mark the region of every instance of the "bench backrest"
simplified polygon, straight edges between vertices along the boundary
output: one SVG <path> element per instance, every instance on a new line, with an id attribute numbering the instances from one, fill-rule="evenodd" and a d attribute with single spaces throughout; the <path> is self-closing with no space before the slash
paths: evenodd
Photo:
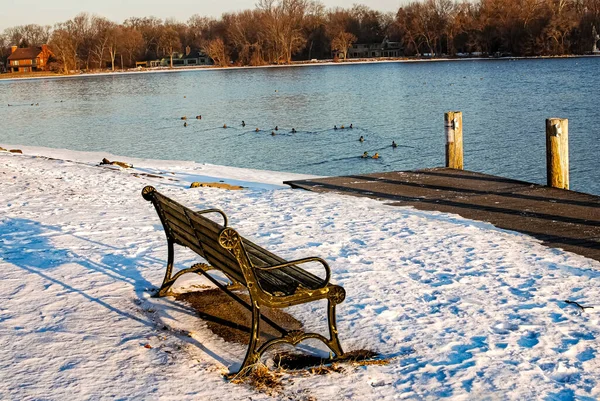
<path id="1" fill-rule="evenodd" d="M 264 291 L 271 293 L 278 291 L 293 293 L 300 283 L 305 287 L 310 289 L 319 288 L 324 284 L 322 279 L 294 265 L 271 271 L 257 270 L 253 267 L 264 267 L 287 263 L 287 261 L 250 241 L 242 237 L 234 230 L 227 227 L 227 218 L 224 212 L 217 209 L 211 209 L 195 212 L 156 191 L 153 187 L 147 185 L 142 192 L 144 199 L 152 202 L 160 218 L 168 240 L 193 250 L 215 268 L 222 271 L 231 279 L 247 287 L 256 287 L 255 283 Z M 236 238 L 235 244 L 228 249 L 221 245 L 220 240 L 226 240 L 229 234 Z M 223 225 L 205 217 L 204 214 L 221 214 Z"/>
<path id="2" fill-rule="evenodd" d="M 227 225 L 227 217 L 222 211 L 215 209 L 195 212 L 156 191 L 153 187 L 145 187 L 142 193 L 145 199 L 152 202 L 160 218 L 168 240 L 190 249 L 198 254 L 214 267 L 222 271 L 231 278 L 246 286 L 246 280 L 235 257 L 226 249 L 219 244 L 219 236 L 221 232 Z M 224 221 L 222 225 L 203 216 L 207 213 L 221 214 Z"/>

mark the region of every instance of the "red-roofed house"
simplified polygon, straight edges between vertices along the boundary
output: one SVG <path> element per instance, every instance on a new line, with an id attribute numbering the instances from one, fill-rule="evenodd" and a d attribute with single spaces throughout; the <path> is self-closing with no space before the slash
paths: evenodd
<path id="1" fill-rule="evenodd" d="M 8 66 L 8 70 L 11 72 L 22 72 L 43 71 L 47 69 L 48 60 L 52 54 L 45 44 L 40 47 L 18 48 L 16 46 L 12 46 L 12 54 L 7 58 Z"/>

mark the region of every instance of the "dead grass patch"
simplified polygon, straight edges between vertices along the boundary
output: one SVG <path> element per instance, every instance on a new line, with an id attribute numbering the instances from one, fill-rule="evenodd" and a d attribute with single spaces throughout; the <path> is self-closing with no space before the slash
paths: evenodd
<path id="1" fill-rule="evenodd" d="M 231 378 L 231 382 L 235 384 L 246 384 L 261 392 L 265 393 L 272 396 L 284 388 L 281 381 L 283 374 L 281 370 L 270 370 L 265 364 L 260 363 L 252 366 L 249 366 L 245 372 L 241 372 L 235 375 Z M 242 373 L 247 373 L 247 375 L 242 376 Z"/>

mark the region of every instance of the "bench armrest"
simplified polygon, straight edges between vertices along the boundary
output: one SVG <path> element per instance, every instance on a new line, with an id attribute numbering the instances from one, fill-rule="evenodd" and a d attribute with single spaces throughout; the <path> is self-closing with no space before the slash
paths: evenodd
<path id="1" fill-rule="evenodd" d="M 222 216 L 224 221 L 223 226 L 226 227 L 228 226 L 228 219 L 226 215 L 222 210 L 218 209 L 205 209 L 207 210 L 195 211 L 195 213 L 200 214 L 214 213 L 218 213 Z"/>
<path id="2" fill-rule="evenodd" d="M 305 258 L 292 261 L 281 264 L 270 266 L 261 267 L 255 266 L 252 268 L 259 270 L 264 270 L 266 271 L 280 269 L 285 267 L 289 267 L 295 265 L 311 262 L 318 262 L 322 264 L 326 272 L 326 276 L 323 282 L 323 287 L 329 283 L 331 274 L 330 268 L 327 262 L 321 258 L 317 257 L 308 257 L 310 258 Z"/>

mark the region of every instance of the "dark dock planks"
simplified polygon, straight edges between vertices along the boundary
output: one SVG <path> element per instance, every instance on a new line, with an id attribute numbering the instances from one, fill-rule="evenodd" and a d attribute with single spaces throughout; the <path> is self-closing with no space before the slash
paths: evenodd
<path id="1" fill-rule="evenodd" d="M 396 206 L 412 206 L 418 209 L 454 213 L 470 219 L 489 222 L 500 228 L 521 232 L 540 239 L 546 245 L 567 250 L 600 261 L 600 197 L 588 194 L 565 190 L 474 172 L 442 168 L 412 171 L 381 173 L 284 182 L 292 187 L 319 192 L 336 192 L 385 200 Z"/>

